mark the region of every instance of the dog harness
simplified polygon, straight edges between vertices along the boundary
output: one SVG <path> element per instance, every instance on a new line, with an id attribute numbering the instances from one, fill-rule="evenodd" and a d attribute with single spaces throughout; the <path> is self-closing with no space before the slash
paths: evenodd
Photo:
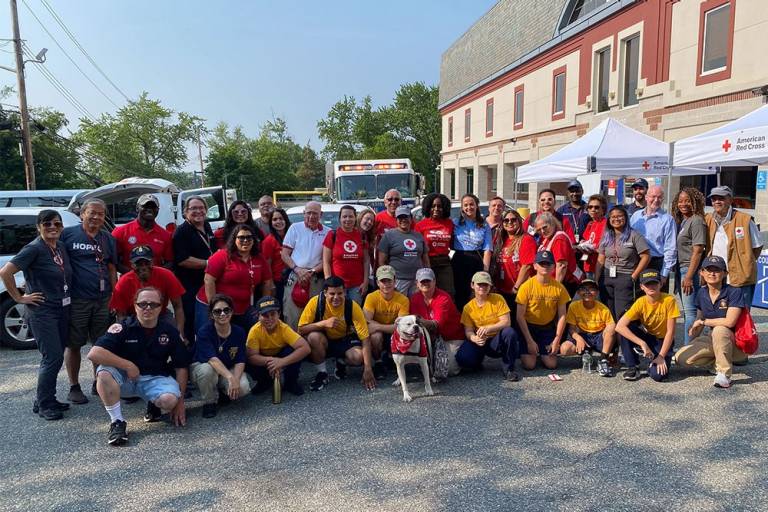
<path id="1" fill-rule="evenodd" d="M 399 332 L 395 330 L 392 335 L 391 340 L 391 354 L 412 355 L 417 355 L 414 353 L 409 351 L 413 344 L 418 341 L 420 343 L 418 357 L 428 357 L 427 343 L 422 332 L 413 340 L 406 340 L 401 337 Z"/>

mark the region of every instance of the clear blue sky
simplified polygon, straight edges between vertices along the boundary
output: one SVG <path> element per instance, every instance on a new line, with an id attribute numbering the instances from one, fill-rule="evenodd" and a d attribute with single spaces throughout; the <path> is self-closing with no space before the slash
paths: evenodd
<path id="1" fill-rule="evenodd" d="M 496 2 L 491 0 L 296 1 L 198 1 L 135 0 L 128 2 L 85 0 L 47 0 L 82 45 L 117 86 L 133 99 L 144 90 L 170 108 L 200 115 L 211 127 L 220 121 L 242 126 L 253 137 L 262 123 L 273 116 L 283 117 L 296 141 L 320 149 L 322 143 L 316 135 L 316 123 L 342 95 L 371 96 L 376 105 L 388 104 L 401 83 L 419 81 L 437 85 L 441 53 Z M 120 106 L 125 101 L 88 62 L 67 37 L 40 0 L 18 0 L 22 36 L 33 51 L 48 47 L 46 66 L 94 116 L 117 110 L 75 68 L 30 13 L 27 4 L 76 62 Z M 80 115 L 32 65 L 28 64 L 28 98 L 31 106 L 49 106 L 65 112 L 74 125 Z M 7 1 L 0 5 L 0 38 L 11 38 Z M 10 45 L 0 46 L 0 65 L 14 66 Z M 0 69 L 0 85 L 14 84 L 15 76 Z M 14 96 L 3 101 L 16 104 Z"/>

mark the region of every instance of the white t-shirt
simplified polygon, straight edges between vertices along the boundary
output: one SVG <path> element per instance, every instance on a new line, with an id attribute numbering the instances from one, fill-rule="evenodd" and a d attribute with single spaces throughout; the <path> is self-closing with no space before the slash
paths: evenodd
<path id="1" fill-rule="evenodd" d="M 320 223 L 317 229 L 309 229 L 304 222 L 291 224 L 283 240 L 283 246 L 288 247 L 292 249 L 291 258 L 298 267 L 307 268 L 312 268 L 318 266 L 322 261 L 323 242 L 330 229 Z"/>

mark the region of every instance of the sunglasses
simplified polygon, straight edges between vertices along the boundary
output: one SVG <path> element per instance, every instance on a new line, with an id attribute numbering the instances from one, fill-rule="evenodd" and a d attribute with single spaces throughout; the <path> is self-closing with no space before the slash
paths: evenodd
<path id="1" fill-rule="evenodd" d="M 401 198 L 385 198 L 385 201 L 390 202 L 397 202 L 401 201 Z"/>
<path id="2" fill-rule="evenodd" d="M 44 227 L 49 228 L 54 227 L 58 229 L 63 227 L 63 223 L 60 221 L 45 221 L 40 224 Z"/>
<path id="3" fill-rule="evenodd" d="M 602 208 L 600 205 L 590 205 L 586 207 L 588 208 L 586 209 L 593 210 L 598 210 Z"/>
<path id="4" fill-rule="evenodd" d="M 136 306 L 143 310 L 153 310 L 159 308 L 161 305 L 161 303 L 155 302 L 142 301 L 144 302 L 139 302 L 135 303 Z"/>
<path id="5" fill-rule="evenodd" d="M 516 218 L 506 218 L 502 220 L 504 224 L 511 224 L 520 221 Z"/>
<path id="6" fill-rule="evenodd" d="M 236 239 L 241 242 L 245 243 L 246 242 L 251 242 L 255 239 L 254 238 L 252 235 L 247 235 L 243 236 L 236 236 Z"/>
<path id="7" fill-rule="evenodd" d="M 212 314 L 216 316 L 224 316 L 228 315 L 232 313 L 232 309 L 229 307 L 226 307 L 222 308 L 216 308 L 212 310 Z"/>

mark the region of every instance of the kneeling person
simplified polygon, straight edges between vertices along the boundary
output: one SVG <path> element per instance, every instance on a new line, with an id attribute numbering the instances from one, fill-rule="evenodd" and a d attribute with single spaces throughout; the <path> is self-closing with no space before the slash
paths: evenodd
<path id="1" fill-rule="evenodd" d="M 381 353 L 389 351 L 391 338 L 395 328 L 395 318 L 408 315 L 410 306 L 409 299 L 395 288 L 396 273 L 394 268 L 388 265 L 383 265 L 377 269 L 376 274 L 378 289 L 366 296 L 363 312 L 368 324 L 374 361 L 378 361 L 374 365 L 374 374 L 377 379 L 383 379 L 386 375 L 386 368 L 380 361 Z"/>
<path id="2" fill-rule="evenodd" d="M 284 322 L 279 319 L 281 305 L 275 297 L 263 297 L 258 302 L 259 320 L 249 331 L 247 342 L 248 361 L 251 374 L 257 382 L 255 392 L 264 390 L 270 387 L 272 378 L 282 378 L 284 388 L 289 392 L 297 396 L 302 395 L 304 391 L 298 381 L 301 363 L 310 353 L 310 347 L 306 340 L 293 330 Z"/>
<path id="3" fill-rule="evenodd" d="M 624 380 L 635 381 L 642 377 L 638 368 L 639 360 L 638 354 L 633 350 L 633 344 L 639 346 L 644 356 L 652 359 L 647 372 L 657 382 L 667 379 L 672 356 L 676 320 L 680 315 L 676 300 L 673 296 L 661 292 L 661 276 L 657 270 L 646 270 L 640 274 L 640 286 L 645 295 L 639 298 L 621 318 L 616 325 L 616 331 L 621 337 L 621 350 L 628 369 L 624 376 Z M 631 324 L 639 320 L 639 324 Z"/>
<path id="4" fill-rule="evenodd" d="M 162 304 L 160 292 L 154 288 L 143 288 L 137 292 L 134 306 L 136 315 L 110 327 L 105 335 L 98 339 L 87 357 L 97 365 L 97 391 L 111 419 L 108 444 L 119 445 L 127 442 L 126 424 L 121 411 L 120 397 L 137 397 L 147 400 L 148 406 L 144 421 L 157 421 L 162 411 L 171 412 L 171 421 L 179 427 L 186 423 L 184 395 L 188 378 L 189 355 L 177 329 L 171 324 L 158 320 Z M 175 369 L 175 380 L 171 376 L 171 369 Z"/>
<path id="5" fill-rule="evenodd" d="M 308 340 L 311 351 L 309 360 L 317 366 L 317 373 L 310 386 L 311 391 L 321 390 L 329 382 L 325 359 L 327 355 L 337 359 L 337 378 L 344 378 L 347 365 L 364 366 L 362 384 L 369 390 L 376 388 L 376 381 L 372 369 L 372 353 L 368 327 L 362 310 L 356 302 L 346 300 L 343 279 L 333 276 L 325 280 L 322 293 L 311 298 L 301 315 L 298 325 L 298 332 Z"/>
<path id="6" fill-rule="evenodd" d="M 601 376 L 610 377 L 614 375 L 613 370 L 608 363 L 608 358 L 613 346 L 615 334 L 615 324 L 609 309 L 595 298 L 598 292 L 598 284 L 592 280 L 585 280 L 579 285 L 578 292 L 582 299 L 571 302 L 567 309 L 566 322 L 569 332 L 569 339 L 562 343 L 560 349 L 560 354 L 566 356 L 594 351 L 600 351 L 600 359 L 598 363 L 598 372 Z"/>
<path id="7" fill-rule="evenodd" d="M 246 358 L 246 334 L 244 330 L 231 322 L 234 305 L 232 298 L 223 294 L 216 294 L 209 303 L 209 315 L 212 321 L 207 323 L 197 332 L 196 337 L 194 361 L 190 369 L 193 382 L 198 386 L 204 403 L 202 412 L 203 418 L 212 418 L 217 414 L 218 390 L 222 390 L 227 399 L 235 400 L 249 393 L 250 387 L 248 376 L 244 373 Z"/>

